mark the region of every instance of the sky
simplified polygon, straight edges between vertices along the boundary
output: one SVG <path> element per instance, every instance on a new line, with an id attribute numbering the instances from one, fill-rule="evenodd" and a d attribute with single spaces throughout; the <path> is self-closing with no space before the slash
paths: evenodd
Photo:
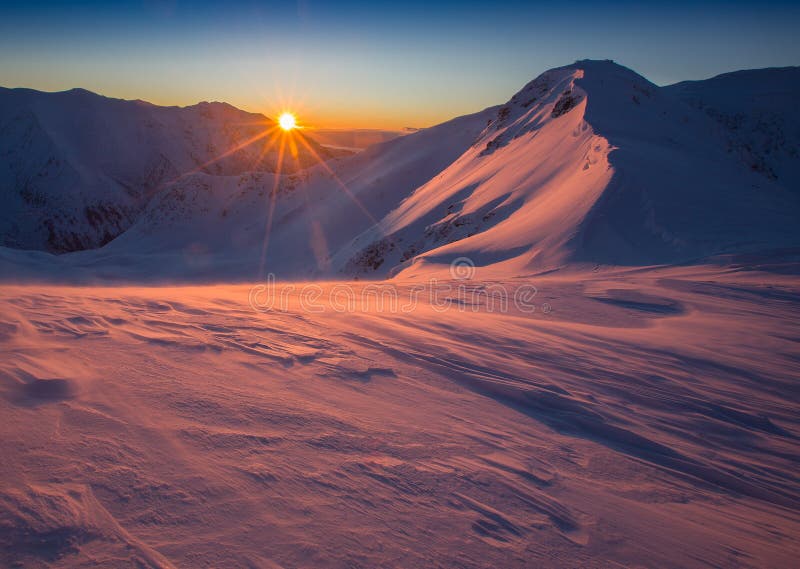
<path id="1" fill-rule="evenodd" d="M 106 2 L 77 0 L 67 2 L 31 0 L 17 3 L 0 0 L 0 85 L 54 91 L 80 87 L 113 97 L 146 100 L 163 105 L 189 105 L 201 101 L 226 101 L 242 109 L 274 116 L 288 108 L 307 126 L 331 128 L 383 128 L 424 127 L 507 101 L 518 89 L 545 70 L 584 58 L 613 59 L 661 85 L 746 68 L 800 65 L 800 2 L 711 1 L 701 2 L 617 2 L 572 0 L 568 2 L 386 2 L 301 0 L 290 2 L 231 0 L 227 2 L 160 0 Z"/>

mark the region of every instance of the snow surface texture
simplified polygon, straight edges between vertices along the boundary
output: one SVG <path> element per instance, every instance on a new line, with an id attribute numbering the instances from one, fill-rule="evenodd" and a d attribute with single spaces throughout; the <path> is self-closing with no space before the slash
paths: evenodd
<path id="1" fill-rule="evenodd" d="M 161 107 L 144 102 L 111 99 L 80 89 L 56 93 L 46 93 L 25 89 L 0 89 L 0 244 L 18 248 L 64 252 L 99 247 L 127 229 L 153 194 L 181 176 L 197 171 L 212 175 L 234 175 L 252 171 L 275 172 L 278 146 L 269 147 L 269 137 L 263 135 L 275 124 L 262 115 L 243 112 L 225 103 L 202 103 L 189 107 Z M 297 160 L 288 161 L 285 169 L 291 172 L 316 160 L 300 145 Z M 321 156 L 328 157 L 329 152 L 310 142 Z"/>
<path id="2" fill-rule="evenodd" d="M 86 195 L 134 205 L 119 236 L 100 248 L 61 254 L 0 246 L 0 567 L 462 567 L 791 567 L 800 556 L 799 397 L 798 199 L 796 113 L 782 93 L 796 93 L 796 70 L 767 70 L 660 88 L 616 63 L 588 61 L 549 71 L 523 88 L 506 104 L 369 147 L 355 155 L 277 174 L 273 164 L 248 172 L 245 160 L 211 171 L 189 156 L 151 190 L 138 182 L 131 196 L 107 179 L 141 180 L 150 142 L 110 167 L 94 142 L 3 143 L 3 182 L 34 171 L 51 152 L 84 148 L 46 187 L 79 209 Z M 251 281 L 275 273 L 287 307 L 266 312 L 253 309 Z M 361 299 L 374 286 L 388 287 L 389 304 L 334 310 L 343 286 Z M 532 313 L 488 295 L 499 287 L 510 296 L 530 285 L 537 287 Z M 435 278 L 434 291 L 457 285 L 475 294 L 431 299 L 417 288 Z M 19 226 L 2 237 L 40 234 L 20 230 L 24 216 L 49 209 L 29 203 L 5 219 Z M 471 279 L 453 281 L 448 267 L 459 256 L 476 265 Z M 115 102 L 173 117 L 200 111 Z M 104 241 L 88 224 L 69 219 L 63 228 Z M 382 283 L 287 280 L 395 277 Z M 2 140 L 26 140 L 15 120 Z M 15 205 L 16 182 L 3 186 L 3 201 Z"/>
<path id="3" fill-rule="evenodd" d="M 661 88 L 626 68 L 608 61 L 583 61 L 542 74 L 503 105 L 373 146 L 356 155 L 319 165 L 275 179 L 270 173 L 194 172 L 161 189 L 137 215 L 130 229 L 102 249 L 53 258 L 1 249 L 0 260 L 9 278 L 50 274 L 52 266 L 74 279 L 254 279 L 270 272 L 283 279 L 415 276 L 446 268 L 451 261 L 463 256 L 496 275 L 527 274 L 579 262 L 594 265 L 643 265 L 698 261 L 713 255 L 763 250 L 796 250 L 800 242 L 800 169 L 798 115 L 793 102 L 800 97 L 796 68 L 753 71 Z"/>
<path id="4" fill-rule="evenodd" d="M 563 274 L 537 278 L 537 303 L 550 305 L 549 313 L 489 312 L 483 304 L 441 312 L 422 301 L 414 312 L 365 311 L 312 313 L 303 308 L 296 288 L 284 312 L 256 313 L 248 303 L 247 286 L 167 288 L 5 286 L 0 293 L 0 453 L 0 565 L 30 567 L 521 567 L 791 567 L 800 554 L 800 495 L 798 483 L 798 325 L 789 315 L 800 310 L 797 277 L 698 268 Z M 409 285 L 398 286 L 401 300 L 411 297 Z"/>

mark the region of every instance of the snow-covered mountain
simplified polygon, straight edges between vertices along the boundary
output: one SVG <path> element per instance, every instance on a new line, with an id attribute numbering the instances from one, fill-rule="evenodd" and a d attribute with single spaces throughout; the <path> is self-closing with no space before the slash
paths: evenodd
<path id="1" fill-rule="evenodd" d="M 383 273 L 405 269 L 408 275 L 430 264 L 447 263 L 458 257 L 467 257 L 477 264 L 516 274 L 578 262 L 598 264 L 630 265 L 681 262 L 725 252 L 797 246 L 800 242 L 796 221 L 800 215 L 796 175 L 792 169 L 798 161 L 790 147 L 780 146 L 784 157 L 780 178 L 763 176 L 738 158 L 714 120 L 673 95 L 676 89 L 661 89 L 634 72 L 610 61 L 583 61 L 545 73 L 527 85 L 496 112 L 488 126 L 469 149 L 432 180 L 418 188 L 376 226 L 360 235 L 338 253 L 336 264 L 348 272 Z"/>
<path id="2" fill-rule="evenodd" d="M 492 107 L 367 149 L 354 156 L 279 177 L 261 172 L 217 177 L 198 171 L 169 184 L 152 199 L 129 230 L 101 249 L 56 256 L 0 248 L 0 262 L 8 265 L 7 274 L 22 277 L 47 274 L 56 266 L 60 276 L 77 278 L 168 279 L 253 279 L 271 271 L 281 278 L 313 278 L 340 270 L 330 264 L 335 253 L 398 206 L 399 201 L 443 170 L 469 148 L 497 109 Z M 268 243 L 265 243 L 273 193 L 275 197 Z"/>
<path id="3" fill-rule="evenodd" d="M 724 74 L 702 81 L 686 81 L 664 88 L 667 92 L 704 111 L 721 125 L 727 140 L 729 150 L 737 154 L 745 164 L 753 170 L 769 178 L 786 184 L 791 189 L 800 191 L 800 108 L 797 103 L 800 98 L 800 67 L 788 67 L 741 71 Z"/>
<path id="4" fill-rule="evenodd" d="M 264 135 L 275 124 L 262 115 L 244 112 L 224 103 L 202 103 L 188 107 L 162 107 L 141 101 L 130 101 L 107 98 L 79 89 L 56 93 L 0 88 L 0 244 L 11 247 L 61 252 L 99 247 L 127 229 L 153 194 L 170 182 L 189 172 L 201 171 L 211 175 L 232 175 L 252 171 L 275 171 L 277 147 L 267 149 L 268 137 Z M 304 148 L 299 148 L 298 161 L 288 161 L 286 167 L 291 171 L 316 161 Z M 328 157 L 330 153 L 309 141 L 321 156 Z"/>
<path id="5" fill-rule="evenodd" d="M 53 258 L 3 250 L 0 257 L 15 267 L 57 263 L 61 270 L 133 278 L 254 278 L 270 271 L 283 278 L 412 276 L 444 269 L 456 258 L 467 257 L 487 274 L 520 275 L 577 263 L 596 265 L 646 265 L 693 261 L 717 254 L 800 248 L 800 206 L 797 113 L 790 102 L 798 97 L 797 68 L 736 73 L 705 81 L 659 87 L 632 71 L 611 61 L 582 61 L 543 73 L 504 104 L 371 147 L 358 154 L 277 177 L 270 173 L 272 162 L 253 174 L 245 157 L 165 183 L 124 234 L 102 248 Z M 138 164 L 128 172 L 142 171 L 142 155 L 126 147 L 126 163 Z M 175 110 L 193 117 L 209 106 Z M 141 103 L 123 103 L 155 113 L 157 108 Z M 176 170 L 189 170 L 189 157 Z M 180 128 L 196 119 L 184 117 Z"/>

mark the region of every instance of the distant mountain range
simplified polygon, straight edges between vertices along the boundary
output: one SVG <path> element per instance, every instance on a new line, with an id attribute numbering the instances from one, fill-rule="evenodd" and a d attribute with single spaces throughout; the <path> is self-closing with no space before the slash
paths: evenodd
<path id="1" fill-rule="evenodd" d="M 314 128 L 311 132 L 314 139 L 319 143 L 326 146 L 355 150 L 361 150 L 369 146 L 394 139 L 400 136 L 406 135 L 416 131 L 419 129 L 408 128 L 401 130 L 363 129 L 326 129 Z"/>
<path id="2" fill-rule="evenodd" d="M 268 119 L 216 102 L 180 109 L 103 98 L 83 91 L 49 94 L 25 90 L 0 90 L 0 190 L 4 206 L 0 226 L 0 261 L 8 274 L 37 276 L 57 268 L 61 273 L 109 278 L 249 279 L 271 272 L 285 278 L 416 276 L 445 268 L 454 258 L 467 257 L 488 274 L 519 275 L 581 263 L 596 265 L 644 265 L 698 261 L 719 254 L 794 250 L 800 246 L 800 138 L 800 68 L 756 69 L 661 88 L 616 62 L 588 60 L 545 72 L 502 105 L 374 145 L 360 153 L 321 164 L 303 153 L 294 169 L 275 178 L 275 154 L 260 156 L 257 144 L 203 167 L 217 155 L 262 131 Z M 11 250 L 7 247 L 57 252 L 97 247 L 116 237 L 100 249 L 56 256 Z M 320 155 L 333 156 L 310 140 Z"/>
<path id="3" fill-rule="evenodd" d="M 244 112 L 225 103 L 202 103 L 188 107 L 163 107 L 140 101 L 128 101 L 103 97 L 81 89 L 52 93 L 23 89 L 0 89 L 0 244 L 10 247 L 42 250 L 58 253 L 99 247 L 119 235 L 131 225 L 151 198 L 171 182 L 188 173 L 198 171 L 214 175 L 238 175 L 247 172 L 275 172 L 278 146 L 268 147 L 269 138 L 265 134 L 275 123 L 262 115 Z M 301 146 L 296 160 L 288 160 L 284 166 L 289 173 L 317 161 Z M 314 144 L 314 149 L 324 157 L 331 157 L 329 151 Z"/>

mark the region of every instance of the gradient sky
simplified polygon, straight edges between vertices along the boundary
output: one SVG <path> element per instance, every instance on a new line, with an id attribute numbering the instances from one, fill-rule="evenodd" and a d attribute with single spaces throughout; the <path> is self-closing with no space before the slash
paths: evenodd
<path id="1" fill-rule="evenodd" d="M 158 104 L 188 105 L 203 100 L 224 100 L 238 107 L 272 116 L 288 106 L 308 125 L 324 127 L 367 127 L 378 128 L 423 127 L 507 101 L 519 88 L 546 69 L 584 58 L 610 58 L 632 68 L 660 85 L 745 68 L 800 65 L 800 2 L 583 2 L 428 2 L 298 1 L 292 2 L 143 0 L 132 2 L 32 2 L 0 2 L 0 86 L 22 86 L 51 91 L 82 87 L 108 96 L 145 99 Z"/>

